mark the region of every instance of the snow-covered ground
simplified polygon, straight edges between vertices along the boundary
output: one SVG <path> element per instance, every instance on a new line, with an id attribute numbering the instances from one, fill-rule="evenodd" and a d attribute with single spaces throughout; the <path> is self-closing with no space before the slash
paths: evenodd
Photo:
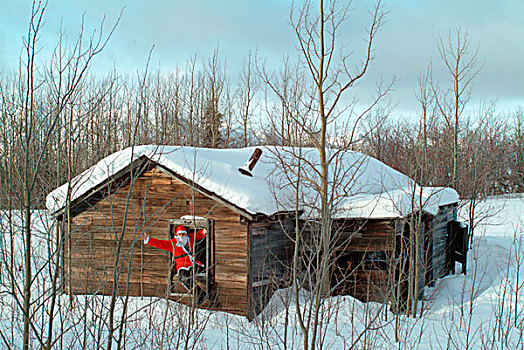
<path id="1" fill-rule="evenodd" d="M 524 347 L 524 267 L 524 196 L 504 196 L 491 198 L 480 204 L 477 210 L 479 220 L 476 224 L 474 244 L 468 255 L 467 275 L 451 275 L 439 280 L 434 287 L 425 289 L 426 299 L 420 303 L 418 317 L 391 314 L 383 305 L 376 303 L 362 303 L 350 297 L 337 297 L 326 299 L 318 338 L 324 348 L 335 349 L 477 349 L 520 349 Z M 160 349 L 192 348 L 197 349 L 301 349 L 302 336 L 291 290 L 282 290 L 275 294 L 263 313 L 250 323 L 243 317 L 223 313 L 199 310 L 192 315 L 191 310 L 183 306 L 157 298 L 130 298 L 126 314 L 122 316 L 123 297 L 117 300 L 113 324 L 117 326 L 124 319 L 121 348 Z M 71 299 L 66 294 L 58 299 L 52 330 L 53 348 L 86 349 L 107 348 L 110 296 L 76 296 Z M 0 277 L 0 348 L 7 348 L 6 342 L 15 348 L 21 347 L 22 315 L 13 295 L 17 295 L 20 303 L 23 274 L 21 270 L 22 245 L 20 240 L 19 217 L 12 217 L 14 240 L 14 279 L 19 282 L 13 291 L 9 273 L 11 244 L 7 213 L 2 214 L 2 269 Z M 50 275 L 53 265 L 47 263 L 51 246 L 49 222 L 45 212 L 36 212 L 34 223 L 35 282 L 33 289 L 34 328 L 31 343 L 33 348 L 40 348 L 40 341 L 44 342 L 48 339 L 49 313 L 51 308 Z M 309 299 L 307 293 L 299 295 L 302 307 L 306 307 Z M 113 349 L 117 348 L 120 336 L 118 328 L 113 337 Z M 460 215 L 466 220 L 467 211 L 465 206 Z"/>

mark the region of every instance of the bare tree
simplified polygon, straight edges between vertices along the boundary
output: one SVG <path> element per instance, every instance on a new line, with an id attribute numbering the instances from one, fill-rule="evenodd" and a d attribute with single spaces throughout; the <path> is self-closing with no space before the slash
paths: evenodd
<path id="1" fill-rule="evenodd" d="M 459 157 L 460 151 L 459 136 L 465 116 L 464 115 L 466 107 L 471 98 L 471 93 L 474 79 L 480 74 L 482 67 L 481 63 L 478 57 L 478 48 L 472 47 L 472 41 L 466 31 L 463 31 L 460 27 L 455 30 L 449 32 L 446 42 L 441 38 L 438 45 L 440 57 L 449 75 L 451 86 L 442 91 L 435 87 L 433 87 L 436 105 L 449 131 L 451 139 L 451 148 L 450 153 L 452 161 L 451 171 L 451 187 L 458 190 L 458 184 L 457 180 L 458 176 Z"/>
<path id="2" fill-rule="evenodd" d="M 249 52 L 247 58 L 244 62 L 240 76 L 240 82 L 238 88 L 239 101 L 240 105 L 240 110 L 238 120 L 241 122 L 243 134 L 243 146 L 247 147 L 249 143 L 249 124 L 252 123 L 252 115 L 253 111 L 256 107 L 254 99 L 259 89 L 260 85 L 259 79 L 255 73 L 256 54 Z"/>
<path id="3" fill-rule="evenodd" d="M 222 124 L 224 115 L 222 111 L 222 102 L 224 90 L 226 86 L 225 67 L 219 58 L 219 51 L 217 46 L 212 56 L 208 61 L 205 67 L 204 87 L 205 91 L 205 105 L 203 106 L 202 123 L 203 127 L 202 144 L 207 147 L 214 148 L 218 148 L 224 142 L 222 132 Z"/>
<path id="4" fill-rule="evenodd" d="M 78 38 L 69 51 L 58 54 L 53 58 L 61 61 L 56 63 L 59 71 L 52 81 L 45 76 L 40 75 L 37 57 L 40 50 L 38 43 L 43 24 L 47 3 L 33 1 L 27 35 L 24 41 L 24 55 L 21 59 L 19 74 L 17 78 L 18 89 L 15 95 L 12 118 L 19 130 L 12 141 L 10 156 L 19 169 L 11 174 L 13 183 L 20 183 L 19 207 L 23 213 L 23 257 L 24 287 L 19 289 L 15 288 L 14 296 L 24 315 L 23 340 L 23 348 L 28 350 L 32 333 L 43 348 L 50 348 L 52 344 L 52 333 L 49 329 L 46 342 L 44 332 L 36 329 L 34 317 L 40 305 L 34 305 L 32 292 L 37 275 L 33 275 L 34 256 L 32 239 L 34 234 L 32 224 L 34 210 L 40 206 L 45 189 L 45 174 L 49 169 L 48 155 L 57 125 L 80 88 L 88 68 L 94 57 L 103 50 L 116 27 L 116 23 L 106 35 L 103 21 L 97 33 L 85 42 L 83 38 L 83 25 Z M 54 94 L 54 104 L 48 110 L 42 99 L 46 85 Z M 51 311 L 48 322 L 52 325 L 54 314 L 53 310 L 56 296 L 56 278 L 53 278 L 53 291 L 55 295 L 51 297 Z M 38 298 L 38 303 L 45 302 Z M 60 254 L 54 254 L 56 259 Z"/>
<path id="5" fill-rule="evenodd" d="M 513 189 L 517 191 L 521 191 L 524 187 L 524 114 L 522 109 L 518 109 L 515 114 L 515 129 L 513 133 L 513 143 L 515 166 L 514 174 L 515 179 L 513 181 L 515 188 Z"/>
<path id="6" fill-rule="evenodd" d="M 374 39 L 383 23 L 385 14 L 380 0 L 372 10 L 370 23 L 366 33 L 365 47 L 360 65 L 355 65 L 339 43 L 339 31 L 349 17 L 349 4 L 341 5 L 336 1 L 320 1 L 316 4 L 312 0 L 293 6 L 290 15 L 290 21 L 296 35 L 301 56 L 295 70 L 285 69 L 279 80 L 262 69 L 261 77 L 277 98 L 282 114 L 275 117 L 273 130 L 280 135 L 284 145 L 289 144 L 294 135 L 299 136 L 299 145 L 309 144 L 315 149 L 318 159 L 311 159 L 311 152 L 292 147 L 283 149 L 282 154 L 277 154 L 280 164 L 296 194 L 297 205 L 301 208 L 313 209 L 319 223 L 309 226 L 307 235 L 296 224 L 295 241 L 294 270 L 308 266 L 309 286 L 313 297 L 306 303 L 308 311 L 298 314 L 298 321 L 302 332 L 304 349 L 313 349 L 322 344 L 324 318 L 323 298 L 330 294 L 333 245 L 337 240 L 333 223 L 333 217 L 342 194 L 348 187 L 348 169 L 341 165 L 340 160 L 344 153 L 351 149 L 361 122 L 384 97 L 390 86 L 378 86 L 376 95 L 371 104 L 361 112 L 355 113 L 354 104 L 346 105 L 348 94 L 365 75 L 373 59 Z M 303 284 L 295 274 L 293 281 L 296 295 Z M 313 190 L 314 198 L 304 198 L 304 189 Z M 338 140 L 338 149 L 330 149 L 330 140 Z M 306 246 L 310 261 L 303 261 L 303 250 Z M 293 96 L 299 97 L 294 105 Z M 289 94 L 290 90 L 301 92 Z M 294 85 L 300 89 L 293 90 Z M 359 164 L 353 164 L 357 169 Z M 299 215 L 297 206 L 297 221 Z"/>

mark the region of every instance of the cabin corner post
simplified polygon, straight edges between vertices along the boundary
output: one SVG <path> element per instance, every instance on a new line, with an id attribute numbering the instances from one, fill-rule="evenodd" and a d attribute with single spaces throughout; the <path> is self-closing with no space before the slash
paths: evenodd
<path id="1" fill-rule="evenodd" d="M 252 292 L 251 262 L 251 241 L 252 229 L 251 231 L 252 225 L 250 220 L 246 220 L 247 242 L 247 257 L 246 261 L 247 265 L 247 280 L 246 293 L 247 303 L 246 316 L 249 321 L 251 321 L 255 314 L 253 307 Z"/>

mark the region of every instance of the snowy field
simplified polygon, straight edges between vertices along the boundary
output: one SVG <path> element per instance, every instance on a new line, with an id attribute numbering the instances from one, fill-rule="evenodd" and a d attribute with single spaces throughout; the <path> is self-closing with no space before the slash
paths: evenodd
<path id="1" fill-rule="evenodd" d="M 326 349 L 524 349 L 524 267 L 523 196 L 492 197 L 479 205 L 473 248 L 468 255 L 467 275 L 452 275 L 439 280 L 433 288 L 427 288 L 417 318 L 391 314 L 383 305 L 376 303 L 362 303 L 350 297 L 326 298 L 318 342 Z M 242 317 L 219 312 L 199 311 L 193 313 L 188 307 L 156 298 L 117 298 L 112 321 L 110 315 L 111 296 L 59 296 L 54 307 L 50 288 L 53 265 L 48 258 L 54 249 L 50 237 L 54 232 L 44 212 L 36 212 L 34 220 L 34 249 L 33 320 L 31 346 L 36 349 L 51 339 L 51 349 L 109 349 L 108 336 L 111 322 L 116 329 L 112 337 L 112 348 L 131 349 L 303 349 L 302 336 L 291 291 L 283 290 L 275 294 L 263 313 L 250 323 Z M 23 322 L 20 306 L 23 288 L 22 249 L 19 218 L 3 211 L 1 225 L 2 234 L 1 247 L 2 268 L 0 278 L 0 348 L 20 348 Z M 300 295 L 301 305 L 307 306 L 308 295 Z M 123 313 L 123 305 L 127 302 L 127 311 Z M 54 315 L 50 324 L 50 314 Z"/>

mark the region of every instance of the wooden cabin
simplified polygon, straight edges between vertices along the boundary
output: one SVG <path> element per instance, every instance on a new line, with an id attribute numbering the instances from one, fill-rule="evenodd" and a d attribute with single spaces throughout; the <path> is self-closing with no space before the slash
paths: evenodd
<path id="1" fill-rule="evenodd" d="M 66 293 L 79 294 L 145 296 L 166 298 L 188 304 L 195 303 L 194 295 L 177 280 L 171 254 L 143 244 L 140 236 L 144 231 L 154 238 L 171 239 L 176 225 L 183 224 L 191 233 L 200 228 L 208 228 L 207 238 L 195 245 L 197 259 L 203 262 L 205 267 L 195 270 L 195 280 L 206 297 L 198 306 L 252 317 L 260 312 L 269 300 L 275 289 L 288 285 L 294 247 L 292 237 L 297 222 L 304 227 L 315 226 L 307 219 L 297 220 L 296 211 L 276 203 L 275 196 L 289 197 L 289 193 L 279 192 L 267 184 L 270 174 L 274 174 L 276 164 L 267 156 L 272 150 L 265 149 L 266 155 L 253 171 L 252 178 L 236 170 L 252 153 L 254 149 L 216 150 L 161 146 L 141 146 L 124 150 L 110 156 L 51 193 L 47 199 L 47 206 L 56 219 L 65 244 L 62 277 Z M 380 300 L 392 280 L 386 273 L 400 259 L 409 260 L 405 249 L 401 249 L 402 239 L 408 232 L 405 216 L 377 217 L 378 213 L 367 217 L 338 217 L 334 226 L 340 234 L 333 268 L 332 289 L 335 294 L 352 294 L 364 300 Z M 452 253 L 445 251 L 449 245 L 448 223 L 456 220 L 456 202 L 439 200 L 438 212 L 425 216 L 425 228 L 419 234 L 423 240 L 421 274 L 428 277 L 420 283 L 427 284 L 450 271 Z M 375 165 L 388 172 L 390 168 L 373 159 Z"/>
<path id="2" fill-rule="evenodd" d="M 466 273 L 467 248 L 467 229 L 457 221 L 457 203 L 440 206 L 435 216 L 423 212 L 420 218 L 411 216 L 394 218 L 352 219 L 340 219 L 335 222 L 335 229 L 338 241 L 336 245 L 331 285 L 332 295 L 351 295 L 363 301 L 390 302 L 393 309 L 399 310 L 405 309 L 409 300 L 423 297 L 423 287 L 433 286 L 437 279 L 455 272 L 455 262 L 461 263 L 462 273 Z"/>

